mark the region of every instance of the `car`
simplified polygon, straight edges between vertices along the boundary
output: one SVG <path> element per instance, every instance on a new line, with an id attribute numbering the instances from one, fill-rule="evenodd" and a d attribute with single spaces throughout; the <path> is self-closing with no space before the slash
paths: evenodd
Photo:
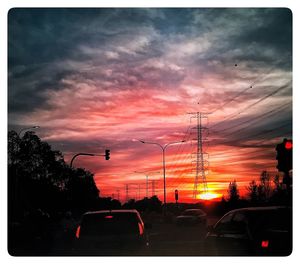
<path id="1" fill-rule="evenodd" d="M 233 210 L 227 213 L 212 227 L 210 229 L 205 238 L 205 247 L 207 250 L 207 255 L 228 255 L 235 256 L 239 255 L 254 256 L 266 255 L 271 256 L 286 256 L 292 253 L 292 211 L 290 207 L 278 206 L 271 206 L 269 207 L 250 207 Z"/>
<path id="2" fill-rule="evenodd" d="M 206 226 L 207 219 L 207 215 L 206 214 L 203 210 L 199 209 L 187 209 L 183 211 L 183 213 L 175 218 L 175 221 L 177 225 L 190 225 L 201 224 L 205 226 Z"/>
<path id="3" fill-rule="evenodd" d="M 75 250 L 78 254 L 89 255 L 106 255 L 110 256 L 115 255 L 137 255 L 145 253 L 149 245 L 148 238 L 145 232 L 145 225 L 138 211 L 133 209 L 134 210 L 104 210 L 84 213 L 76 232 L 76 243 Z"/>

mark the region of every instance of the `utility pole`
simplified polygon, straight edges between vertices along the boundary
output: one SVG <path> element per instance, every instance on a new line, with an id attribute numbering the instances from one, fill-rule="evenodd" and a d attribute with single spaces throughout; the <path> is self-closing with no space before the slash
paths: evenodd
<path id="1" fill-rule="evenodd" d="M 199 178 L 202 178 L 201 179 L 203 187 L 202 193 L 207 193 L 207 184 L 206 177 L 208 166 L 208 160 L 203 156 L 209 156 L 204 152 L 204 148 L 203 146 L 206 139 L 208 128 L 203 126 L 203 119 L 207 119 L 208 117 L 206 116 L 210 113 L 205 113 L 198 112 L 194 113 L 190 113 L 193 117 L 197 119 L 197 125 L 194 129 L 198 130 L 197 131 L 197 137 L 198 138 L 194 139 L 197 143 L 196 152 L 196 161 L 195 159 L 196 165 L 196 170 L 194 183 L 193 194 L 193 198 L 196 200 L 199 189 Z"/>
<path id="2" fill-rule="evenodd" d="M 126 201 L 127 203 L 129 199 L 128 193 L 129 195 L 129 185 L 127 184 L 125 185 L 126 193 L 126 199 L 125 197 Z"/>
<path id="3" fill-rule="evenodd" d="M 148 198 L 149 194 L 149 176 L 150 174 L 161 173 L 158 171 L 153 172 L 149 171 L 134 171 L 134 173 L 140 173 L 145 175 L 146 177 L 146 198 Z"/>
<path id="4" fill-rule="evenodd" d="M 155 182 L 156 184 L 155 180 L 153 180 L 151 181 L 152 185 L 152 196 L 155 196 Z"/>
<path id="5" fill-rule="evenodd" d="M 146 175 L 146 196 L 148 199 L 148 175 Z"/>
<path id="6" fill-rule="evenodd" d="M 120 200 L 120 191 L 121 190 L 117 189 L 117 198 L 119 202 Z"/>
<path id="7" fill-rule="evenodd" d="M 140 197 L 141 191 L 140 193 L 141 188 L 139 183 L 138 186 L 138 199 L 140 200 L 141 199 Z"/>

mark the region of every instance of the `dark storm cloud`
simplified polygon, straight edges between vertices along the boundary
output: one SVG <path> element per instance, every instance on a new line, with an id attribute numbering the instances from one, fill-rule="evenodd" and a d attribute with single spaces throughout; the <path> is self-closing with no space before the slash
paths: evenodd
<path id="1" fill-rule="evenodd" d="M 291 50 L 291 12 L 287 9 L 12 9 L 9 14 L 9 111 L 31 111 L 37 108 L 51 107 L 47 104 L 47 91 L 63 89 L 67 86 L 62 80 L 70 79 L 82 84 L 91 81 L 103 88 L 127 88 L 131 86 L 148 86 L 167 89 L 179 86 L 185 79 L 188 74 L 199 78 L 213 72 L 231 81 L 243 79 L 243 71 L 264 71 L 272 67 L 289 71 Z M 228 71 L 236 62 L 241 70 L 234 73 Z M 157 67 L 162 60 L 169 63 Z M 108 76 L 105 72 L 106 68 L 112 71 Z M 154 58 L 158 61 L 149 61 Z"/>
<path id="2" fill-rule="evenodd" d="M 93 71 L 80 72 L 87 66 L 99 67 L 103 69 L 110 67 L 115 68 L 114 75 L 107 79 L 103 78 L 104 81 L 115 81 L 117 85 L 133 85 L 132 80 L 127 80 L 125 75 L 120 73 L 132 64 L 136 64 L 138 60 L 144 60 L 151 52 L 153 57 L 161 55 L 161 50 L 154 45 L 149 51 L 147 45 L 143 48 L 143 41 L 148 42 L 141 37 L 141 47 L 130 47 L 130 42 L 133 34 L 147 33 L 148 26 L 147 14 L 150 20 L 156 17 L 155 12 L 145 10 L 117 9 L 12 9 L 9 13 L 9 47 L 8 51 L 9 73 L 9 111 L 29 111 L 46 106 L 47 96 L 45 92 L 52 89 L 62 89 L 66 87 L 60 83 L 65 78 L 73 78 L 73 65 L 64 65 L 68 61 L 82 63 L 76 69 L 82 79 L 99 79 L 100 74 Z M 143 76 L 133 70 L 129 74 L 143 81 Z M 159 78 L 159 74 L 153 72 L 149 78 Z M 107 58 L 110 54 L 116 54 L 117 58 Z M 121 64 L 122 68 L 118 70 L 121 60 L 127 62 Z M 109 51 L 116 45 L 116 50 Z M 135 53 L 132 59 L 131 52 Z M 112 53 L 105 54 L 107 50 Z M 101 50 L 101 54 L 96 53 Z"/>
<path id="3" fill-rule="evenodd" d="M 279 9 L 274 8 L 268 9 L 261 8 L 259 9 L 209 9 L 204 11 L 200 10 L 196 10 L 194 15 L 195 19 L 195 23 L 208 32 L 215 32 L 214 37 L 215 41 L 213 51 L 205 54 L 203 58 L 198 58 L 201 60 L 218 60 L 224 64 L 231 63 L 231 65 L 241 62 L 247 62 L 250 67 L 254 68 L 258 66 L 267 66 L 272 64 L 279 68 L 290 70 L 291 64 L 292 42 L 292 12 L 288 9 Z"/>

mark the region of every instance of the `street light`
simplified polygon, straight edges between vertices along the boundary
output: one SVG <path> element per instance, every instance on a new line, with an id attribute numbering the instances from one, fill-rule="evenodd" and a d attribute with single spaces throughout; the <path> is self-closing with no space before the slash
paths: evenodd
<path id="1" fill-rule="evenodd" d="M 29 127 L 21 129 L 18 134 L 19 138 L 21 134 L 21 132 L 22 132 L 26 130 L 35 129 L 37 129 L 41 127 L 39 126 L 32 126 L 34 127 Z"/>
<path id="2" fill-rule="evenodd" d="M 175 142 L 171 142 L 162 146 L 161 144 L 153 142 L 147 142 L 142 140 L 138 140 L 142 143 L 145 144 L 151 144 L 159 146 L 161 148 L 163 156 L 163 170 L 164 186 L 164 204 L 166 207 L 166 171 L 165 156 L 165 152 L 167 147 L 174 144 L 181 143 L 185 142 L 185 140 Z"/>

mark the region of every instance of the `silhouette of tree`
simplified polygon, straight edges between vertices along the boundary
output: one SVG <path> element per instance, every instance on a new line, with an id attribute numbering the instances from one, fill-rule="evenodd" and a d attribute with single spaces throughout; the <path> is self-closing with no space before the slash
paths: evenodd
<path id="1" fill-rule="evenodd" d="M 273 204 L 280 205 L 286 205 L 291 206 L 292 204 L 292 199 L 291 195 L 286 188 L 283 187 L 282 179 L 279 174 L 275 175 L 273 179 L 274 187 L 272 194 L 270 198 L 270 202 Z"/>
<path id="2" fill-rule="evenodd" d="M 238 187 L 235 179 L 234 181 L 229 183 L 228 190 L 228 201 L 232 203 L 234 203 L 238 201 L 239 199 L 239 192 Z"/>
<path id="3" fill-rule="evenodd" d="M 15 131 L 9 131 L 8 134 L 8 236 L 8 249 L 11 254 L 30 254 L 35 255 L 48 250 L 53 246 L 51 236 L 58 233 L 58 223 L 62 215 L 67 211 L 71 209 L 78 215 L 85 211 L 89 210 L 95 206 L 99 199 L 99 191 L 96 186 L 92 173 L 84 169 L 74 169 L 64 162 L 62 153 L 52 149 L 48 143 L 43 141 L 32 132 L 26 132 L 21 139 Z"/>
<path id="4" fill-rule="evenodd" d="M 251 202 L 255 204 L 256 202 L 257 204 L 258 198 L 258 185 L 257 185 L 255 180 L 252 180 L 246 188 L 248 190 L 248 194 Z"/>
<path id="5" fill-rule="evenodd" d="M 135 201 L 134 199 L 130 199 L 127 203 L 123 204 L 123 208 L 130 209 L 137 209 L 137 210 L 142 212 L 147 211 L 152 211 L 161 212 L 161 209 L 162 203 L 158 198 L 156 195 L 149 198 L 146 197 L 141 200 Z"/>
<path id="6" fill-rule="evenodd" d="M 9 203 L 10 211 L 12 216 L 21 217 L 25 212 L 34 208 L 40 208 L 42 210 L 54 213 L 76 207 L 85 210 L 98 199 L 99 193 L 94 181 L 93 174 L 83 169 L 72 169 L 65 163 L 62 153 L 52 149 L 48 143 L 43 141 L 31 131 L 26 132 L 22 138 L 14 131 L 9 131 L 8 136 L 8 171 Z"/>
<path id="7" fill-rule="evenodd" d="M 94 181 L 94 175 L 88 171 L 79 167 L 78 169 L 70 169 L 70 175 L 69 179 L 65 182 L 65 190 L 67 194 L 68 199 L 73 209 L 82 210 L 82 211 L 91 209 L 95 203 L 99 196 L 99 192 Z"/>
<path id="8" fill-rule="evenodd" d="M 274 192 L 282 190 L 282 183 L 280 181 L 280 176 L 277 174 L 276 174 L 273 179 L 273 182 L 275 186 L 274 191 Z"/>
<path id="9" fill-rule="evenodd" d="M 136 209 L 136 204 L 134 199 L 129 199 L 124 205 L 123 203 L 123 207 L 126 209 Z"/>
<path id="10" fill-rule="evenodd" d="M 263 170 L 260 176 L 260 184 L 258 189 L 259 199 L 261 201 L 267 201 L 269 198 L 271 193 L 271 189 L 270 176 L 268 172 Z"/>

